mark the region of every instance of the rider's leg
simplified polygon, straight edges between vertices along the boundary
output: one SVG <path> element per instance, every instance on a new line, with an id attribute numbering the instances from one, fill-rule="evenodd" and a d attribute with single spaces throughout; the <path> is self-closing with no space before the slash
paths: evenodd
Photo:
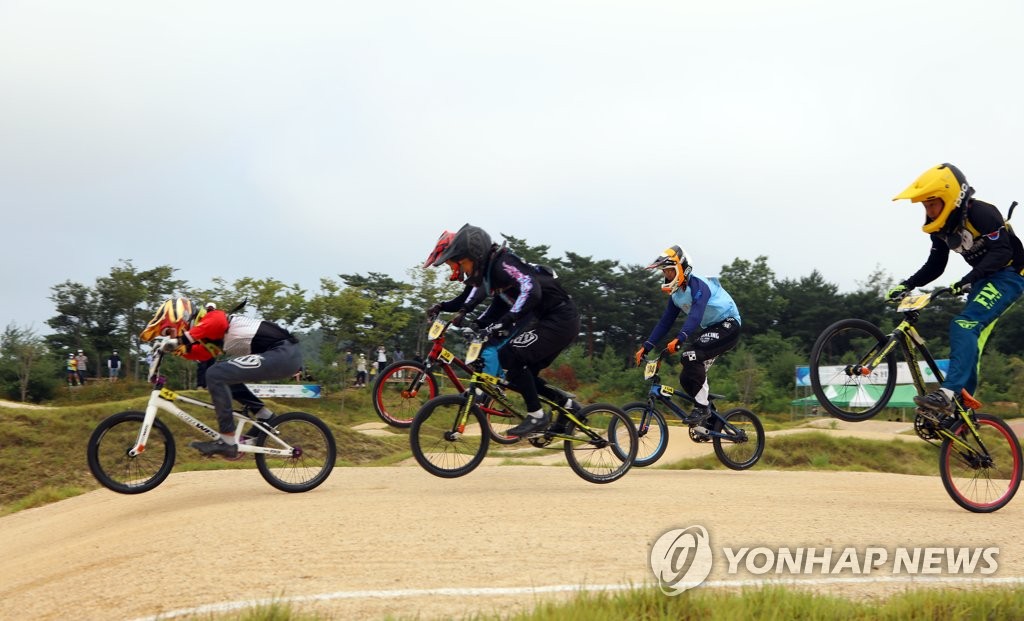
<path id="1" fill-rule="evenodd" d="M 710 325 L 694 337 L 691 348 L 681 353 L 682 369 L 679 377 L 680 385 L 687 394 L 694 398 L 696 405 L 690 417 L 698 420 L 707 415 L 709 408 L 709 386 L 707 380 L 707 371 L 719 355 L 731 350 L 737 345 L 740 334 L 740 324 L 732 318 Z"/>
<path id="2" fill-rule="evenodd" d="M 579 327 L 578 315 L 571 304 L 566 304 L 562 312 L 542 318 L 532 327 L 515 335 L 499 352 L 500 362 L 506 370 L 508 378 L 520 391 L 526 403 L 528 412 L 526 420 L 506 433 L 511 436 L 520 436 L 542 430 L 550 421 L 550 417 L 541 407 L 538 392 L 538 376 L 540 371 L 550 365 L 564 349 L 570 345 L 578 333 Z"/>
<path id="3" fill-rule="evenodd" d="M 246 384 L 241 383 L 231 385 L 232 398 L 236 401 L 240 403 L 257 418 L 262 419 L 269 419 L 273 414 L 265 405 L 265 403 L 250 390 Z"/>
<path id="4" fill-rule="evenodd" d="M 293 375 L 302 366 L 302 355 L 298 344 L 283 340 L 281 344 L 261 354 L 252 354 L 221 361 L 211 367 L 207 372 L 207 386 L 217 413 L 219 430 L 223 439 L 232 443 L 235 426 L 231 407 L 232 385 L 244 383 L 278 379 Z"/>
<path id="5" fill-rule="evenodd" d="M 981 352 L 999 317 L 1008 310 L 1024 291 L 1024 278 L 1012 271 L 1004 270 L 974 284 L 968 301 L 963 311 L 952 320 L 950 326 L 950 358 L 949 371 L 941 387 L 955 395 L 964 389 L 973 394 L 977 386 Z"/>
<path id="6" fill-rule="evenodd" d="M 497 338 L 489 341 L 484 347 L 481 352 L 481 358 L 484 364 L 483 368 L 483 372 L 490 375 L 503 378 L 505 377 L 499 358 L 499 350 L 508 342 L 509 338 Z"/>

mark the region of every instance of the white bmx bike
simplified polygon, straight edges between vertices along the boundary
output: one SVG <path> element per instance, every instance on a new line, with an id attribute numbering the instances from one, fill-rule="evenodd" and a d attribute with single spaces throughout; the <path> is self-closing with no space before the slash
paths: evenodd
<path id="1" fill-rule="evenodd" d="M 170 414 L 211 439 L 219 439 L 220 433 L 191 415 L 176 404 L 184 404 L 215 410 L 212 404 L 179 394 L 164 386 L 168 379 L 158 373 L 163 353 L 156 353 L 150 376 L 154 384 L 145 412 L 127 411 L 114 414 L 99 423 L 89 439 L 87 454 L 89 468 L 100 484 L 118 493 L 135 494 L 152 490 L 162 483 L 171 472 L 176 456 L 175 440 L 168 426 L 156 416 L 160 411 Z M 336 458 L 336 441 L 328 426 L 318 418 L 305 412 L 290 412 L 275 416 L 266 421 L 256 419 L 243 412 L 235 411 L 236 428 L 235 437 L 238 442 L 238 459 L 253 454 L 259 472 L 270 485 L 285 492 L 305 492 L 313 489 L 325 481 L 333 469 Z"/>

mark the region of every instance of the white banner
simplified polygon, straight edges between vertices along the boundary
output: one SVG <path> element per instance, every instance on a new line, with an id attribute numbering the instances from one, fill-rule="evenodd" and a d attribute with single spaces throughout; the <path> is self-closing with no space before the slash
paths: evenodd
<path id="1" fill-rule="evenodd" d="M 822 385 L 836 385 L 848 383 L 849 379 L 845 374 L 843 366 L 828 366 L 819 368 L 819 374 Z M 885 384 L 888 380 L 888 365 L 882 365 L 860 383 L 877 384 Z M 906 362 L 897 362 L 897 384 L 913 384 L 909 366 Z M 810 386 L 810 366 L 797 366 L 796 371 L 796 386 Z M 930 383 L 937 381 L 927 363 L 919 360 L 918 365 L 926 382 Z M 936 361 L 939 368 L 944 374 L 948 373 L 949 359 L 942 359 Z"/>
<path id="2" fill-rule="evenodd" d="M 321 388 L 319 385 L 307 384 L 245 384 L 257 397 L 278 398 L 319 398 L 321 395 Z"/>

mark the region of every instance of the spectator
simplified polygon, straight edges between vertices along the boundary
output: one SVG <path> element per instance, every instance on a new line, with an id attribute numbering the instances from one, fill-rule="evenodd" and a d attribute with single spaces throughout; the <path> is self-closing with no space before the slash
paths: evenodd
<path id="1" fill-rule="evenodd" d="M 79 386 L 79 377 L 77 371 L 77 361 L 74 354 L 69 352 L 67 362 L 66 360 L 67 380 L 69 386 Z"/>
<path id="2" fill-rule="evenodd" d="M 386 350 L 384 346 L 380 345 L 377 350 L 377 358 L 376 360 L 377 370 L 383 370 L 387 365 L 387 359 Z"/>
<path id="3" fill-rule="evenodd" d="M 88 362 L 88 358 L 84 353 L 82 349 L 79 349 L 76 356 L 77 370 L 78 378 L 81 385 L 86 384 L 86 379 Z"/>
<path id="4" fill-rule="evenodd" d="M 121 365 L 121 360 L 116 350 L 115 349 L 107 360 L 107 364 L 109 381 L 116 381 L 119 376 Z"/>
<path id="5" fill-rule="evenodd" d="M 394 350 L 393 357 L 393 362 L 398 362 L 404 360 L 404 354 L 400 348 L 396 346 Z M 400 370 L 395 373 L 395 377 L 402 380 L 404 376 L 403 371 Z"/>
<path id="6" fill-rule="evenodd" d="M 366 355 L 361 353 L 356 362 L 356 378 L 355 387 L 361 387 L 365 386 L 367 375 Z"/>

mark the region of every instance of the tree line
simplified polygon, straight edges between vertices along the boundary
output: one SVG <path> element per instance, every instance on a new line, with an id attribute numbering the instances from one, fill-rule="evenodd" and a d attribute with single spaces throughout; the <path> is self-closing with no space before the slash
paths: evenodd
<path id="1" fill-rule="evenodd" d="M 9 325 L 0 338 L 0 387 L 9 399 L 44 400 L 59 383 L 66 354 L 82 348 L 93 360 L 102 361 L 114 350 L 121 352 L 127 374 L 138 378 L 147 349 L 137 338 L 161 301 L 180 294 L 228 310 L 247 300 L 243 313 L 279 322 L 302 337 L 307 371 L 321 382 L 344 382 L 339 362 L 347 351 L 370 353 L 383 344 L 389 352 L 399 348 L 410 357 L 427 352 L 423 309 L 457 294 L 462 284 L 447 281 L 447 268 L 410 268 L 404 281 L 378 273 L 346 274 L 322 278 L 315 292 L 271 278 L 213 279 L 210 288 L 199 288 L 173 276 L 176 269 L 168 265 L 142 270 L 125 259 L 91 285 L 68 281 L 50 287 L 56 314 L 45 322 L 53 332 L 42 337 L 23 327 Z M 722 357 L 710 374 L 712 390 L 748 404 L 775 410 L 784 409 L 793 395 L 795 366 L 805 364 L 817 335 L 832 322 L 847 317 L 861 317 L 887 330 L 900 318 L 882 298 L 894 279 L 876 267 L 853 292 L 842 293 L 816 270 L 801 278 L 777 278 L 764 255 L 751 259 L 736 258 L 716 273 L 741 310 L 743 332 L 739 348 Z M 505 235 L 504 242 L 524 260 L 553 268 L 576 302 L 582 315 L 581 333 L 573 351 L 564 357 L 576 366 L 600 367 L 619 374 L 631 364 L 632 356 L 663 313 L 669 299 L 659 289 L 661 274 L 642 267 L 568 252 L 562 257 L 550 257 L 549 246 L 528 244 L 525 240 Z M 988 399 L 1023 400 L 1017 386 L 1024 385 L 1020 346 L 1024 341 L 1024 313 L 1020 304 L 1003 317 L 987 344 L 982 389 Z M 948 353 L 948 322 L 963 302 L 942 297 L 926 309 L 918 326 L 937 357 Z M 698 275 L 714 276 L 713 270 L 697 270 Z"/>

